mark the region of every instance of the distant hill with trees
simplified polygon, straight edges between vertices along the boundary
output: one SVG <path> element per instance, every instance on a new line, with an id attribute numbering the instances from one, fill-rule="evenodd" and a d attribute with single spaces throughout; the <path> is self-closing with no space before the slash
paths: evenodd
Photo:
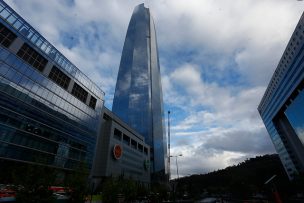
<path id="1" fill-rule="evenodd" d="M 236 165 L 227 167 L 227 168 L 208 173 L 207 174 L 193 175 L 175 180 L 178 182 L 177 187 L 177 193 L 181 196 L 186 194 L 192 198 L 199 199 L 204 194 L 226 195 L 239 198 L 247 197 L 257 195 L 257 194 L 267 196 L 271 195 L 272 184 L 264 185 L 265 182 L 274 175 L 276 175 L 274 182 L 281 196 L 288 196 L 288 197 L 304 190 L 304 185 L 303 176 L 298 175 L 294 181 L 289 181 L 281 162 L 277 154 L 273 154 L 271 155 L 257 156 L 257 157 L 248 159 Z"/>

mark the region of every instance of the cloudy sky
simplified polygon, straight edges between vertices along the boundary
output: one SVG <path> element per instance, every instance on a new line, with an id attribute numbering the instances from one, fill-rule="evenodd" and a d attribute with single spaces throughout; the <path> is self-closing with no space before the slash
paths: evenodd
<path id="1" fill-rule="evenodd" d="M 304 9 L 304 1 L 290 0 L 160 0 L 149 1 L 144 2 L 150 9 L 155 21 L 162 75 L 165 112 L 171 110 L 171 154 L 184 154 L 178 159 L 180 176 L 184 176 L 190 174 L 207 172 L 235 164 L 247 158 L 275 152 L 274 148 L 257 111 L 257 107 L 275 68 Z M 106 106 L 111 109 L 117 74 L 126 31 L 134 7 L 144 1 L 132 0 L 51 0 L 47 1 L 35 0 L 4 0 L 13 8 L 82 71 L 106 92 Z M 171 164 L 172 178 L 176 177 L 176 166 Z"/>

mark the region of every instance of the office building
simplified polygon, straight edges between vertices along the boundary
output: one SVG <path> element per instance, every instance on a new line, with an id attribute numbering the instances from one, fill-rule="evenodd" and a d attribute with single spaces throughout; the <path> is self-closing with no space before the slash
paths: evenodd
<path id="1" fill-rule="evenodd" d="M 63 172 L 73 170 L 84 162 L 90 171 L 93 168 L 97 138 L 98 138 L 104 97 L 104 93 L 76 67 L 40 34 L 2 0 L 0 4 L 0 169 L 12 163 L 21 163 L 40 164 L 56 168 Z"/>
<path id="2" fill-rule="evenodd" d="M 103 137 L 99 141 L 97 149 L 98 157 L 96 161 L 96 166 L 94 173 L 94 179 L 99 180 L 96 184 L 97 185 L 106 177 L 121 177 L 125 179 L 131 179 L 137 182 L 149 185 L 150 181 L 150 147 L 145 142 L 144 137 L 140 135 L 104 106 L 102 116 L 100 137 Z"/>
<path id="3" fill-rule="evenodd" d="M 289 177 L 291 180 L 295 174 L 304 172 L 304 90 L 304 50 L 304 15 L 302 15 L 281 58 L 279 63 L 271 79 L 264 95 L 258 107 L 258 110 L 261 116 L 276 150 Z"/>
<path id="4" fill-rule="evenodd" d="M 149 9 L 144 7 L 144 4 L 139 4 L 134 10 L 128 28 L 122 53 L 115 91 L 112 110 L 113 112 L 131 127 L 135 129 L 140 134 L 144 136 L 146 142 L 151 148 L 151 171 L 154 175 L 154 179 L 164 180 L 167 168 L 167 148 L 164 124 L 163 102 L 159 62 L 155 29 L 153 20 L 150 14 Z"/>

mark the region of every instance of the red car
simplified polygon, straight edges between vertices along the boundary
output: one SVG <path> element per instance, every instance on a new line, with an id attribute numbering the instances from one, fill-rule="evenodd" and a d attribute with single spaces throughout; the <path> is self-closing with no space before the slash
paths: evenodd
<path id="1" fill-rule="evenodd" d="M 12 202 L 16 200 L 16 192 L 14 190 L 6 188 L 2 188 L 4 189 L 0 189 L 0 202 L 8 202 L 12 201 Z"/>

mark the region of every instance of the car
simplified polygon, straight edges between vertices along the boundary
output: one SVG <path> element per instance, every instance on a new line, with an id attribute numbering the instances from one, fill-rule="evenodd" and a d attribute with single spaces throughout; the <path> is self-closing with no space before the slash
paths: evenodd
<path id="1" fill-rule="evenodd" d="M 1 188 L 0 191 L 0 202 L 14 202 L 16 199 L 16 191 L 13 190 L 8 187 L 5 186 Z"/>

